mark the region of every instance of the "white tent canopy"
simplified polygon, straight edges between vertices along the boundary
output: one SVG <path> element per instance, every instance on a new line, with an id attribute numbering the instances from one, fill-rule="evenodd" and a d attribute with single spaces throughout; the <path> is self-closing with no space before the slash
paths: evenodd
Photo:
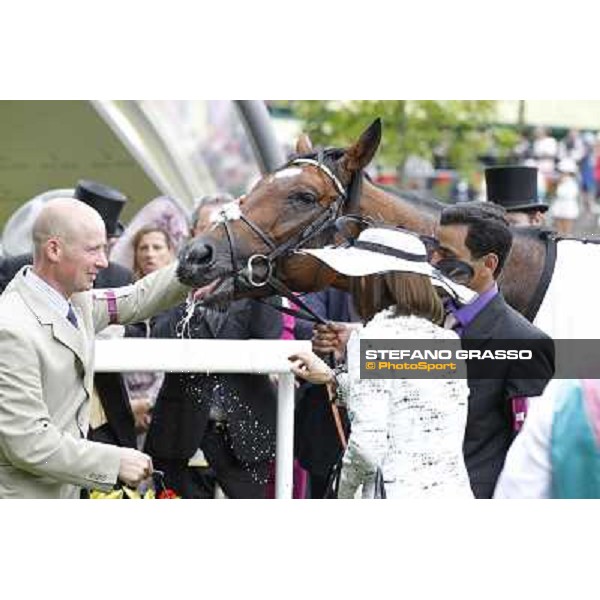
<path id="1" fill-rule="evenodd" d="M 600 100 L 500 100 L 498 104 L 498 114 L 500 122 L 508 124 L 518 124 L 520 102 L 524 102 L 524 124 L 532 126 L 540 125 L 588 130 L 600 130 Z"/>

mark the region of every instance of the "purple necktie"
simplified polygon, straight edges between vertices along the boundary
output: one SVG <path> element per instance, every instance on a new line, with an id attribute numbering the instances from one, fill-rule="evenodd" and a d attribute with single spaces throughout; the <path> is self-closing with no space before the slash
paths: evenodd
<path id="1" fill-rule="evenodd" d="M 72 325 L 77 329 L 78 329 L 78 323 L 77 318 L 73 309 L 72 305 L 69 304 L 69 308 L 67 316 L 67 318 Z"/>

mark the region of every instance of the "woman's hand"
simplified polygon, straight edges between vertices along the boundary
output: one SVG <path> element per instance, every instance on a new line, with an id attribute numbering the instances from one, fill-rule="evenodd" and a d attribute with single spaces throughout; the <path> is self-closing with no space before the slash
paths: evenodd
<path id="1" fill-rule="evenodd" d="M 291 368 L 292 372 L 299 377 L 315 384 L 326 384 L 332 382 L 335 377 L 333 371 L 326 363 L 313 353 L 299 353 L 290 356 L 289 359 L 292 363 Z"/>

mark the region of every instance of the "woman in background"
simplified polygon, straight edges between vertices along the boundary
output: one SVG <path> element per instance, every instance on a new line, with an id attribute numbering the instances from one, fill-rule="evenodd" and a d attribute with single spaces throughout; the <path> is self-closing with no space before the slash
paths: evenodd
<path id="1" fill-rule="evenodd" d="M 167 230 L 159 226 L 149 225 L 140 229 L 133 238 L 132 242 L 134 257 L 133 270 L 135 281 L 171 263 L 175 258 L 173 242 Z M 142 447 L 151 419 L 151 412 L 164 378 L 164 372 L 134 372 L 124 374 L 124 380 L 129 396 L 138 436 L 138 447 Z M 150 337 L 150 319 L 127 327 L 125 337 Z"/>
<path id="2" fill-rule="evenodd" d="M 573 159 L 569 158 L 563 158 L 558 165 L 558 170 L 560 174 L 560 179 L 556 189 L 556 196 L 550 207 L 550 214 L 553 219 L 553 223 L 556 230 L 559 234 L 568 235 L 572 233 L 574 225 L 580 213 L 580 197 L 581 193 L 577 177 L 578 171 L 577 165 Z"/>

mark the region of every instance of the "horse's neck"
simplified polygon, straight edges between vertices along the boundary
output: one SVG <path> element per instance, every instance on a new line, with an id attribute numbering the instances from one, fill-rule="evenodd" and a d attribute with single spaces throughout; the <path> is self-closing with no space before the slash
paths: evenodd
<path id="1" fill-rule="evenodd" d="M 432 209 L 423 205 L 392 194 L 377 187 L 365 180 L 363 186 L 360 202 L 360 211 L 362 216 L 371 218 L 376 222 L 382 222 L 397 225 L 414 232 L 426 235 L 433 235 L 435 227 L 439 219 L 440 210 Z"/>
<path id="2" fill-rule="evenodd" d="M 546 259 L 546 242 L 539 236 L 528 235 L 517 230 L 514 234 L 512 248 L 499 280 L 500 287 L 507 302 L 522 314 L 528 309 L 541 278 Z"/>

